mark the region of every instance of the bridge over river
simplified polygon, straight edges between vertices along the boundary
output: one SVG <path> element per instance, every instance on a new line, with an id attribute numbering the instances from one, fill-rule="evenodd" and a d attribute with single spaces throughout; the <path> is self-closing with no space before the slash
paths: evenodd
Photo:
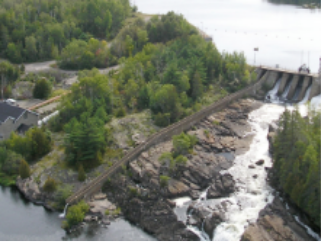
<path id="1" fill-rule="evenodd" d="M 189 116 L 180 121 L 169 126 L 163 129 L 159 132 L 151 136 L 142 144 L 141 144 L 124 156 L 105 172 L 87 184 L 82 187 L 72 195 L 66 199 L 66 203 L 71 204 L 75 203 L 100 191 L 104 183 L 112 176 L 116 173 L 122 170 L 122 165 L 127 165 L 136 158 L 143 152 L 155 145 L 161 142 L 171 139 L 171 137 L 189 129 L 206 117 L 214 113 L 223 109 L 228 105 L 238 99 L 248 96 L 256 96 L 262 89 L 275 90 L 275 95 L 291 102 L 299 102 L 303 100 L 310 100 L 321 93 L 321 80 L 317 75 L 304 73 L 262 66 L 257 68 L 257 78 L 256 82 L 241 90 L 222 99 L 192 115 Z"/>

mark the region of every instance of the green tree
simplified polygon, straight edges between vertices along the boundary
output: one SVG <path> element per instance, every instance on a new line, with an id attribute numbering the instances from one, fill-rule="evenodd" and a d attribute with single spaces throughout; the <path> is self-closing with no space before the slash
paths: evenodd
<path id="1" fill-rule="evenodd" d="M 83 201 L 82 201 L 77 204 L 72 206 L 69 208 L 66 216 L 67 226 L 68 228 L 81 222 L 82 222 L 85 216 L 85 215 L 89 210 L 89 205 L 87 204 Z"/>
<path id="2" fill-rule="evenodd" d="M 20 175 L 22 179 L 26 179 L 26 178 L 30 177 L 31 172 L 30 171 L 29 165 L 28 164 L 25 160 L 21 160 L 19 168 L 19 175 Z"/>
<path id="3" fill-rule="evenodd" d="M 49 177 L 48 177 L 43 186 L 43 189 L 45 192 L 52 193 L 55 191 L 56 191 L 57 187 L 57 183 L 53 178 Z"/>
<path id="4" fill-rule="evenodd" d="M 26 48 L 25 47 L 26 55 L 28 61 L 33 61 L 37 60 L 38 50 L 37 52 L 36 42 L 36 38 L 34 36 L 30 36 L 25 38 L 25 42 Z"/>
<path id="5" fill-rule="evenodd" d="M 78 171 L 78 180 L 81 181 L 85 181 L 86 179 L 86 174 L 82 165 L 80 165 Z"/>
<path id="6" fill-rule="evenodd" d="M 35 85 L 33 92 L 33 94 L 34 98 L 45 99 L 49 97 L 52 91 L 52 86 L 50 82 L 44 78 L 38 80 Z"/>

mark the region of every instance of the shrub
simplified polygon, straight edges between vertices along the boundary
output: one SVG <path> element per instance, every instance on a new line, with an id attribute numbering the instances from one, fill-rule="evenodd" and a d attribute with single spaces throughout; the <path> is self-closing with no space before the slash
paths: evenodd
<path id="1" fill-rule="evenodd" d="M 80 165 L 78 171 L 78 180 L 81 181 L 85 181 L 86 179 L 86 174 L 84 170 L 83 165 Z"/>
<path id="2" fill-rule="evenodd" d="M 76 225 L 81 222 L 82 222 L 85 216 L 85 215 L 89 210 L 89 206 L 90 205 L 86 204 L 83 200 L 76 205 L 71 206 L 68 210 L 66 217 L 66 222 L 65 226 L 68 227 L 72 227 L 70 226 Z"/>
<path id="3" fill-rule="evenodd" d="M 160 176 L 160 183 L 161 187 L 165 187 L 168 186 L 168 182 L 170 179 L 170 177 L 166 176 Z"/>
<path id="4" fill-rule="evenodd" d="M 180 155 L 175 159 L 175 163 L 178 164 L 182 165 L 186 165 L 188 159 L 185 157 L 181 155 Z"/>
<path id="5" fill-rule="evenodd" d="M 58 208 L 59 209 L 60 209 L 64 208 L 65 204 L 65 200 L 72 194 L 72 186 L 70 185 L 62 185 L 57 188 L 57 191 L 55 197 L 55 201 Z"/>
<path id="6" fill-rule="evenodd" d="M 204 130 L 204 134 L 208 139 L 209 137 L 209 131 L 208 130 Z"/>
<path id="7" fill-rule="evenodd" d="M 193 148 L 193 146 L 197 143 L 197 139 L 195 136 L 186 134 L 183 132 L 179 135 L 173 136 L 174 154 L 174 156 L 183 155 L 188 153 L 189 149 Z"/>
<path id="8" fill-rule="evenodd" d="M 45 99 L 49 97 L 51 93 L 52 89 L 51 83 L 47 80 L 45 78 L 41 78 L 43 79 L 37 81 L 33 91 L 33 94 L 34 98 Z"/>
<path id="9" fill-rule="evenodd" d="M 124 117 L 126 115 L 126 111 L 124 107 L 120 107 L 120 108 L 116 110 L 115 116 L 118 118 Z"/>
<path id="10" fill-rule="evenodd" d="M 131 196 L 137 196 L 138 195 L 138 191 L 135 187 L 129 186 L 129 191 Z"/>
<path id="11" fill-rule="evenodd" d="M 57 187 L 57 183 L 56 182 L 53 178 L 49 177 L 48 178 L 45 183 L 43 187 L 43 190 L 46 192 L 51 193 L 55 191 Z"/>
<path id="12" fill-rule="evenodd" d="M 165 127 L 169 125 L 170 123 L 170 113 L 164 113 L 166 114 L 158 113 L 155 117 L 155 124 L 160 127 Z"/>
<path id="13" fill-rule="evenodd" d="M 113 215 L 119 215 L 121 212 L 121 208 L 119 207 L 117 207 L 116 210 L 113 211 Z"/>
<path id="14" fill-rule="evenodd" d="M 30 177 L 30 168 L 28 164 L 25 160 L 21 160 L 19 168 L 19 175 L 20 175 L 22 179 L 26 179 L 26 178 Z"/>

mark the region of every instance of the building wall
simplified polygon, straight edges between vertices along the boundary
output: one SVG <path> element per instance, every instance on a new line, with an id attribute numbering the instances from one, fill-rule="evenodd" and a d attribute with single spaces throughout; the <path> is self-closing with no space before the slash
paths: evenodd
<path id="1" fill-rule="evenodd" d="M 10 137 L 11 132 L 16 131 L 18 127 L 22 124 L 28 125 L 28 126 L 32 125 L 33 126 L 37 125 L 38 119 L 38 115 L 27 111 L 17 120 L 10 119 L 7 119 L 5 123 L 1 123 L 0 126 L 0 134 L 2 137 L 3 138 L 0 137 L 0 141 L 7 139 Z"/>

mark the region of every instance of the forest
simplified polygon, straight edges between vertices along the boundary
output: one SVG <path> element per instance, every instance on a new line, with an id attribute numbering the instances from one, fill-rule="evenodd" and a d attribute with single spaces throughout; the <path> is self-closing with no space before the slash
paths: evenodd
<path id="1" fill-rule="evenodd" d="M 300 116 L 298 109 L 291 112 L 287 110 L 281 116 L 279 122 L 279 127 L 277 131 L 277 135 L 273 145 L 274 169 L 276 173 L 276 179 L 274 183 L 280 186 L 293 202 L 305 212 L 310 217 L 314 224 L 320 228 L 320 167 L 321 163 L 320 159 L 321 135 L 321 117 L 320 113 L 309 110 L 308 117 L 304 118 Z"/>
<path id="2" fill-rule="evenodd" d="M 64 145 L 65 160 L 69 167 L 86 171 L 102 163 L 107 148 L 113 147 L 112 131 L 105 127 L 114 117 L 118 118 L 150 109 L 154 125 L 165 127 L 199 110 L 203 107 L 228 94 L 236 91 L 255 81 L 256 77 L 253 67 L 248 66 L 243 53 L 220 53 L 214 43 L 206 42 L 195 27 L 188 23 L 182 15 L 171 12 L 161 16 L 154 16 L 147 20 L 135 14 L 135 8 L 129 5 L 129 1 L 101 0 L 35 1 L 31 0 L 21 1 L 9 1 L 1 0 L 0 19 L 6 20 L 1 22 L 1 37 L 2 55 L 15 63 L 57 58 L 58 67 L 66 69 L 78 69 L 78 81 L 72 86 L 69 94 L 64 96 L 59 105 L 59 114 L 47 124 L 51 132 L 64 132 Z M 35 83 L 33 95 L 38 98 L 48 98 L 52 90 L 52 83 L 57 82 L 54 76 L 39 77 L 35 75 L 24 75 L 24 68 L 5 61 L 0 63 L 1 78 L 5 86 L 4 90 L 12 88 L 17 80 Z M 30 155 L 32 148 L 25 145 L 26 139 L 21 140 L 13 134 L 10 139 L 0 144 L 7 152 L 14 153 L 28 162 L 36 160 L 42 157 Z M 119 64 L 119 69 L 102 75 L 97 68 Z M 15 46 L 14 54 L 7 55 L 9 46 Z M 216 99 L 205 102 L 204 97 L 214 95 Z M 41 131 L 45 134 L 49 132 L 46 128 Z M 10 92 L 6 90 L 6 96 L 10 98 Z M 14 38 L 18 32 L 20 38 Z"/>
<path id="3" fill-rule="evenodd" d="M 57 0 L 43 0 L 39 1 L 31 0 L 0 0 L 0 56 L 9 60 L 14 63 L 31 62 L 53 59 L 57 59 L 64 47 L 74 40 L 80 40 L 87 41 L 93 37 L 101 39 L 110 39 L 115 37 L 123 25 L 123 21 L 130 15 L 132 9 L 128 0 L 67 0 L 63 1 Z"/>
<path id="4" fill-rule="evenodd" d="M 319 1 L 315 0 L 268 0 L 269 2 L 277 4 L 288 4 L 301 6 L 305 4 L 315 4 L 317 6 L 319 5 Z"/>

